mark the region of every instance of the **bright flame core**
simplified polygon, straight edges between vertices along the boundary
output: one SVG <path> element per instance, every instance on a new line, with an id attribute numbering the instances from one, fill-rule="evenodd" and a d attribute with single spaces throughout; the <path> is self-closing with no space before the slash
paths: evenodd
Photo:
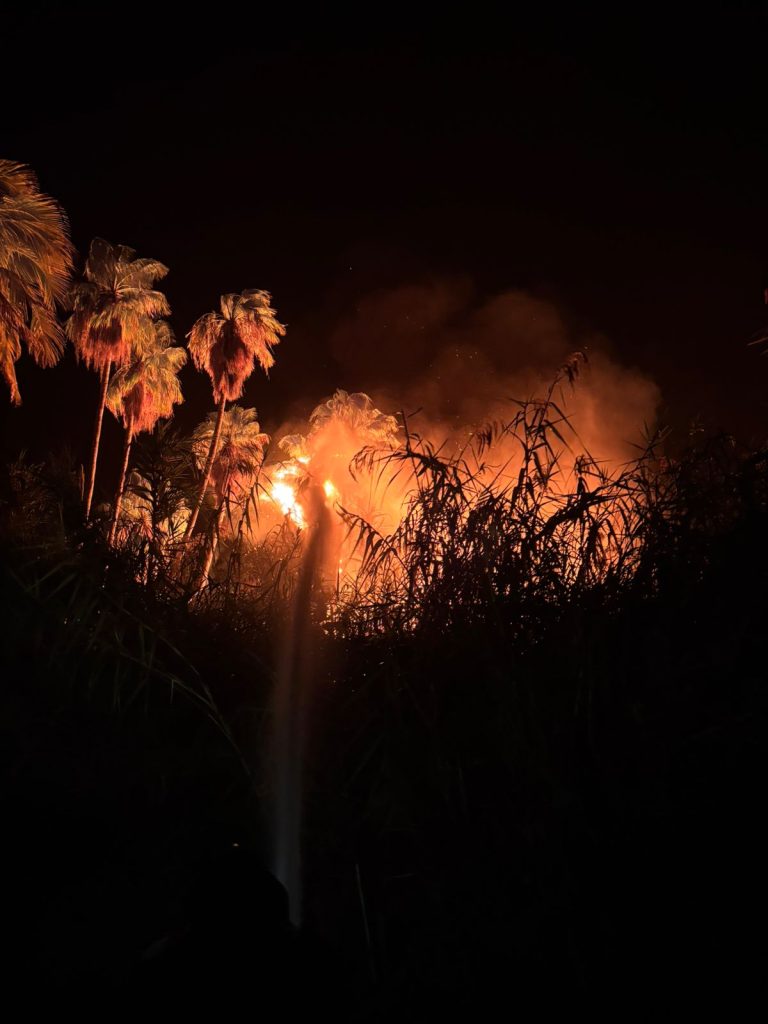
<path id="1" fill-rule="evenodd" d="M 297 490 L 300 467 L 290 463 L 280 467 L 275 471 L 270 493 L 271 500 L 277 505 L 284 516 L 288 516 L 296 526 L 302 528 L 306 526 L 304 512 L 298 500 Z"/>
<path id="2" fill-rule="evenodd" d="M 369 483 L 362 483 L 350 470 L 350 462 L 364 446 L 389 447 L 398 441 L 398 426 L 395 417 L 384 414 L 374 407 L 370 398 L 362 393 L 349 394 L 340 389 L 326 402 L 317 407 L 311 415 L 307 435 L 287 435 L 281 439 L 280 446 L 290 457 L 272 472 L 268 497 L 294 525 L 301 528 L 312 525 L 317 515 L 316 500 L 324 501 L 328 509 L 339 511 L 345 507 L 357 514 L 367 514 L 377 518 L 377 509 L 385 500 L 384 495 L 374 496 Z M 392 508 L 391 526 L 395 527 L 402 513 L 402 497 L 391 496 Z"/>
<path id="3" fill-rule="evenodd" d="M 302 479 L 307 473 L 310 458 L 305 456 L 281 466 L 274 473 L 269 496 L 284 516 L 288 516 L 295 526 L 303 529 L 308 525 L 306 513 L 299 496 L 299 491 Z M 329 508 L 341 499 L 341 493 L 331 479 L 325 479 L 323 489 Z"/>

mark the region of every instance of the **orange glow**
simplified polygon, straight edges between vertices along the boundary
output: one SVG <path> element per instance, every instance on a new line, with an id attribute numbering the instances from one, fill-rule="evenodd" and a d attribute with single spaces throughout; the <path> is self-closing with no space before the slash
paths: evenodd
<path id="1" fill-rule="evenodd" d="M 306 522 L 303 510 L 298 500 L 297 487 L 298 467 L 287 464 L 278 468 L 274 473 L 274 477 L 269 495 L 272 501 L 277 505 L 284 516 L 288 516 L 297 527 L 302 528 L 306 527 Z"/>
<path id="2" fill-rule="evenodd" d="M 430 543 L 435 546 L 434 565 L 440 566 L 440 553 L 478 510 L 507 501 L 518 515 L 534 517 L 539 525 L 561 511 L 567 495 L 586 487 L 598 487 L 604 471 L 618 471 L 627 458 L 612 423 L 600 415 L 602 389 L 596 397 L 588 389 L 561 394 L 562 388 L 554 395 L 561 403 L 574 405 L 580 434 L 571 429 L 556 406 L 549 407 L 554 426 L 547 435 L 555 445 L 552 449 L 538 443 L 524 465 L 521 439 L 524 429 L 532 430 L 545 413 L 541 398 L 527 404 L 527 429 L 514 419 L 511 426 L 503 427 L 503 415 L 519 415 L 512 403 L 489 408 L 490 430 L 483 431 L 482 422 L 463 424 L 432 421 L 410 424 L 408 439 L 395 418 L 380 412 L 366 395 L 339 392 L 312 412 L 303 433 L 288 434 L 279 439 L 286 460 L 265 470 L 269 483 L 262 495 L 264 516 L 259 516 L 253 531 L 264 539 L 276 522 L 267 510 L 269 504 L 297 528 L 312 530 L 318 523 L 323 505 L 330 513 L 322 572 L 335 591 L 337 601 L 356 600 L 369 584 L 370 550 L 393 552 L 387 563 L 386 586 L 396 586 L 403 565 L 398 555 L 413 541 L 411 532 L 399 533 L 420 501 L 423 481 L 432 479 L 425 469 L 446 459 L 452 468 L 442 477 L 435 477 L 444 497 L 446 515 L 442 514 L 443 498 L 427 508 Z M 605 509 L 602 530 L 621 532 L 620 513 Z M 600 462 L 585 455 L 584 435 L 596 444 Z M 516 497 L 521 472 L 531 482 L 532 492 Z M 610 536 L 606 542 L 604 558 L 609 560 Z M 367 529 L 372 544 L 360 541 Z M 410 451 L 425 453 L 410 458 Z"/>

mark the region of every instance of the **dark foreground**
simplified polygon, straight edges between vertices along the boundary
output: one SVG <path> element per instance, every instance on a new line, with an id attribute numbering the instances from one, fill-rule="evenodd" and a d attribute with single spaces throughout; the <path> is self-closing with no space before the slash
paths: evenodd
<path id="1" fill-rule="evenodd" d="M 289 926 L 284 893 L 266 870 L 264 741 L 274 647 L 267 631 L 244 640 L 228 623 L 178 608 L 154 606 L 126 580 L 92 573 L 87 546 L 62 570 L 50 554 L 32 564 L 27 548 L 6 537 L 2 581 L 4 616 L 0 697 L 5 1005 L 74 1007 L 108 1021 L 126 1014 L 233 1012 L 297 1019 L 311 1013 L 362 1021 L 586 1012 L 619 1020 L 633 1014 L 740 1012 L 765 996 L 766 845 L 764 837 L 767 720 L 768 525 L 762 476 L 724 520 L 708 514 L 723 503 L 722 492 L 658 560 L 655 593 L 629 591 L 607 601 L 604 594 L 558 610 L 541 639 L 524 646 L 490 614 L 485 626 L 396 640 L 318 641 L 311 742 L 306 771 L 304 928 Z M 213 695 L 228 737 L 194 693 L 200 679 Z M 94 607 L 108 621 L 97 635 L 78 629 Z M 189 683 L 189 694 L 167 684 L 172 675 Z"/>

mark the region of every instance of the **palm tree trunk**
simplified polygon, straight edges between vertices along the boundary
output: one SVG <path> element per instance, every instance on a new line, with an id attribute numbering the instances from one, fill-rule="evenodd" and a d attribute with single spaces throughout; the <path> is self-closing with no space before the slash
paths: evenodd
<path id="1" fill-rule="evenodd" d="M 203 479 L 198 497 L 187 524 L 184 536 L 185 541 L 191 534 L 196 524 L 208 485 L 215 456 L 218 447 L 226 404 L 226 400 L 223 396 L 219 403 L 217 419 L 211 443 L 203 472 Z"/>
<path id="2" fill-rule="evenodd" d="M 200 590 L 207 580 L 211 569 L 218 544 L 221 522 L 225 505 L 223 500 L 216 513 L 213 521 L 204 564 L 202 571 L 196 585 L 196 590 Z"/>
<path id="3" fill-rule="evenodd" d="M 133 436 L 130 428 L 126 428 L 125 435 L 124 451 L 122 467 L 118 487 L 116 494 L 108 542 L 110 547 L 114 544 L 119 516 L 122 504 Z"/>
<path id="4" fill-rule="evenodd" d="M 105 406 L 111 366 L 109 361 L 102 372 L 100 397 L 94 433 L 88 479 L 85 506 L 85 517 L 87 522 L 90 515 L 94 489 L 97 463 L 104 410 Z"/>
<path id="5" fill-rule="evenodd" d="M 150 502 L 151 534 L 147 563 L 147 581 L 154 583 L 156 574 L 157 552 L 160 545 L 159 530 L 160 517 L 158 507 L 158 502 L 157 487 L 155 481 L 151 480 Z"/>

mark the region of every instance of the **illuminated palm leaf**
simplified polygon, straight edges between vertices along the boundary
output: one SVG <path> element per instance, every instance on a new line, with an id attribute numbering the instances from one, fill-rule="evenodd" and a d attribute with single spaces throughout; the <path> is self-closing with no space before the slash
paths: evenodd
<path id="1" fill-rule="evenodd" d="M 10 389 L 12 403 L 21 404 L 14 366 L 22 352 L 22 343 L 38 365 L 49 367 L 56 364 L 64 351 L 65 337 L 55 315 L 56 306 L 64 302 L 69 288 L 73 254 L 66 215 L 54 200 L 40 192 L 35 174 L 27 167 L 9 160 L 0 160 L 0 370 Z"/>
<path id="2" fill-rule="evenodd" d="M 114 542 L 124 491 L 132 441 L 138 433 L 152 430 L 160 419 L 171 417 L 174 405 L 184 401 L 177 374 L 188 359 L 185 349 L 173 346 L 174 336 L 166 321 L 151 322 L 151 341 L 146 338 L 141 349 L 134 353 L 133 360 L 114 374 L 108 388 L 106 404 L 115 417 L 122 420 L 125 430 L 125 441 L 122 468 L 114 506 L 109 541 Z"/>
<path id="3" fill-rule="evenodd" d="M 279 446 L 293 459 L 300 459 L 311 454 L 314 440 L 330 426 L 337 424 L 347 428 L 359 442 L 360 447 L 389 447 L 397 444 L 399 427 L 396 418 L 377 409 L 368 395 L 361 393 L 350 393 L 338 388 L 330 398 L 316 407 L 310 415 L 310 430 L 307 436 L 297 434 L 287 435 L 280 439 Z"/>
<path id="4" fill-rule="evenodd" d="M 250 486 L 260 470 L 270 438 L 267 434 L 261 432 L 256 410 L 233 405 L 224 415 L 219 446 L 213 463 L 211 478 L 219 503 L 228 498 L 235 487 Z M 196 429 L 192 439 L 193 449 L 198 465 L 202 467 L 205 463 L 216 426 L 217 414 L 212 412 Z"/>
<path id="5" fill-rule="evenodd" d="M 238 294 L 223 295 L 220 301 L 221 313 L 208 313 L 199 318 L 188 335 L 190 352 L 196 366 L 209 375 L 217 403 L 223 398 L 229 401 L 240 399 L 246 381 L 253 371 L 256 361 L 266 373 L 275 364 L 272 351 L 285 333 L 285 328 L 276 318 L 275 310 L 270 306 L 271 296 L 265 291 L 250 289 Z"/>
<path id="6" fill-rule="evenodd" d="M 270 438 L 260 430 L 256 410 L 235 405 L 225 412 L 212 413 L 196 429 L 192 438 L 192 450 L 199 465 L 207 469 L 216 497 L 216 509 L 206 543 L 204 564 L 195 585 L 198 590 L 208 577 L 217 547 L 220 523 L 225 509 L 234 495 L 235 490 L 243 490 L 253 485 L 261 468 Z M 216 454 L 211 464 L 209 455 L 215 447 Z M 216 444 L 217 434 L 221 442 Z"/>
<path id="7" fill-rule="evenodd" d="M 126 533 L 140 536 L 148 540 L 168 539 L 173 540 L 181 535 L 189 513 L 187 506 L 181 501 L 164 516 L 157 516 L 153 500 L 151 483 L 136 470 L 131 470 L 125 486 L 120 513 L 121 529 L 125 529 Z"/>
<path id="8" fill-rule="evenodd" d="M 183 348 L 173 345 L 173 334 L 167 322 L 159 321 L 153 324 L 154 342 L 146 344 L 130 363 L 116 372 L 112 378 L 107 392 L 107 406 L 116 418 L 121 419 L 126 430 L 133 439 L 140 432 L 152 430 L 159 419 L 171 417 L 174 406 L 184 400 L 177 374 L 187 361 L 187 353 Z"/>
<path id="9" fill-rule="evenodd" d="M 67 335 L 75 346 L 77 356 L 91 369 L 102 372 L 112 365 L 122 365 L 145 344 L 151 344 L 153 337 L 151 320 L 171 314 L 165 295 L 153 289 L 154 282 L 166 276 L 168 269 L 156 260 L 136 258 L 135 251 L 126 246 L 114 245 L 98 238 L 92 242 L 84 273 L 85 280 L 74 285 L 71 296 L 72 314 L 66 324 Z"/>
<path id="10" fill-rule="evenodd" d="M 89 516 L 94 489 L 102 420 L 112 367 L 125 367 L 133 357 L 153 348 L 156 338 L 154 320 L 170 314 L 170 308 L 164 294 L 153 289 L 155 281 L 164 277 L 168 271 L 164 265 L 153 259 L 137 258 L 133 249 L 97 238 L 92 241 L 84 272 L 84 279 L 73 287 L 70 300 L 72 312 L 66 324 L 67 335 L 74 344 L 78 358 L 100 375 L 100 396 L 91 454 L 85 502 L 86 520 Z"/>
<path id="11" fill-rule="evenodd" d="M 220 313 L 213 312 L 201 316 L 188 334 L 190 353 L 197 368 L 207 373 L 211 381 L 218 412 L 210 440 L 210 445 L 203 469 L 200 491 L 187 526 L 187 536 L 193 532 L 207 490 L 217 449 L 227 402 L 241 397 L 246 381 L 253 371 L 256 361 L 266 373 L 274 363 L 273 349 L 285 333 L 285 327 L 276 318 L 269 292 L 250 288 L 239 294 L 229 293 L 220 298 Z"/>

